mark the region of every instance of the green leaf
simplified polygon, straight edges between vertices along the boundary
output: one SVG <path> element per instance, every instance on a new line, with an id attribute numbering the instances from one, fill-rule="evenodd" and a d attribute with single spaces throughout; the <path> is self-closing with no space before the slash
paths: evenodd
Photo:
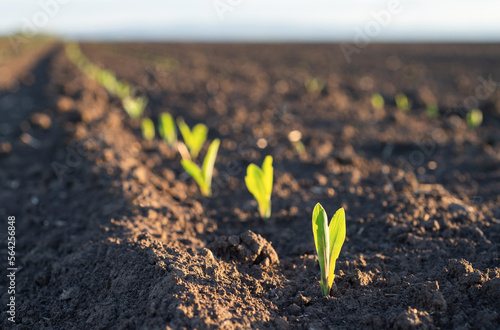
<path id="1" fill-rule="evenodd" d="M 193 128 L 191 132 L 191 138 L 190 145 L 187 146 L 190 148 L 190 152 L 193 159 L 196 159 L 207 138 L 208 133 L 208 129 L 206 125 L 202 124 L 198 124 L 193 127 Z"/>
<path id="2" fill-rule="evenodd" d="M 148 101 L 147 98 L 143 97 L 138 97 L 134 98 L 130 97 L 126 97 L 126 98 L 122 100 L 122 103 L 124 108 L 131 118 L 132 118 L 136 119 L 141 117 Z"/>
<path id="3" fill-rule="evenodd" d="M 159 131 L 160 135 L 167 143 L 171 147 L 175 145 L 177 141 L 177 135 L 176 128 L 173 117 L 168 113 L 162 113 L 159 118 Z"/>
<path id="4" fill-rule="evenodd" d="M 182 117 L 178 117 L 177 122 L 178 126 L 185 143 L 189 150 L 192 159 L 196 159 L 202 147 L 206 140 L 208 132 L 208 127 L 201 123 L 194 126 L 192 130 L 189 127 L 185 122 Z"/>
<path id="5" fill-rule="evenodd" d="M 247 168 L 247 174 L 245 180 L 248 190 L 250 191 L 257 201 L 260 207 L 263 208 L 266 201 L 266 189 L 263 180 L 263 172 L 258 166 L 254 164 L 250 164 Z"/>
<path id="6" fill-rule="evenodd" d="M 273 171 L 272 162 L 273 160 L 271 156 L 267 156 L 265 159 L 261 168 L 254 164 L 250 164 L 247 168 L 247 174 L 245 178 L 245 182 L 249 191 L 250 191 L 259 204 L 259 213 L 263 219 L 268 219 L 271 215 L 271 200 L 273 180 Z"/>
<path id="7" fill-rule="evenodd" d="M 325 86 L 325 82 L 323 80 L 316 78 L 310 78 L 305 81 L 304 84 L 308 92 L 313 93 L 321 91 L 324 87 Z"/>
<path id="8" fill-rule="evenodd" d="M 208 190 L 206 186 L 203 174 L 200 168 L 193 162 L 189 160 L 185 159 L 183 159 L 182 161 L 181 159 L 181 164 L 188 174 L 190 174 L 192 178 L 196 181 L 200 188 L 200 189 L 205 196 L 205 194 Z"/>
<path id="9" fill-rule="evenodd" d="M 346 235 L 345 212 L 343 208 L 340 208 L 335 214 L 332 218 L 329 227 L 329 263 L 328 286 L 329 290 L 333 284 L 334 278 L 335 262 L 338 258 L 343 244 L 345 240 Z"/>
<path id="10" fill-rule="evenodd" d="M 405 94 L 401 93 L 398 93 L 395 97 L 395 101 L 397 106 L 399 110 L 406 111 L 410 110 L 411 106 L 411 103 Z"/>
<path id="11" fill-rule="evenodd" d="M 427 106 L 426 111 L 429 116 L 429 117 L 434 118 L 438 116 L 439 114 L 439 109 L 437 105 L 433 104 Z"/>
<path id="12" fill-rule="evenodd" d="M 328 265 L 327 265 L 329 258 L 328 251 L 329 247 L 328 236 L 327 217 L 326 212 L 320 203 L 317 203 L 313 211 L 312 220 L 313 231 L 316 249 L 318 256 L 321 272 L 321 283 L 323 295 L 325 295 L 325 284 L 327 276 L 326 272 Z"/>
<path id="13" fill-rule="evenodd" d="M 266 191 L 266 195 L 267 199 L 271 198 L 273 183 L 273 165 L 272 167 L 273 160 L 272 156 L 266 156 L 263 163 L 262 168 L 263 175 L 263 179 Z"/>
<path id="14" fill-rule="evenodd" d="M 202 171 L 204 178 L 205 185 L 207 186 L 209 191 L 209 195 L 211 195 L 211 185 L 214 166 L 218 151 L 220 144 L 220 140 L 218 139 L 214 139 L 210 145 L 209 147 L 202 166 Z"/>
<path id="15" fill-rule="evenodd" d="M 188 125 L 187 125 L 182 117 L 178 117 L 177 119 L 177 123 L 185 144 L 190 148 L 189 146 L 191 145 L 191 131 Z"/>
<path id="16" fill-rule="evenodd" d="M 385 104 L 385 103 L 384 99 L 382 95 L 378 93 L 376 93 L 371 96 L 371 103 L 374 109 L 383 109 Z"/>
<path id="17" fill-rule="evenodd" d="M 120 80 L 117 81 L 116 89 L 116 93 L 119 98 L 123 99 L 129 96 L 130 96 L 130 87 L 128 83 L 124 81 Z"/>
<path id="18" fill-rule="evenodd" d="M 483 115 L 481 110 L 477 109 L 472 109 L 474 110 L 469 111 L 466 116 L 466 120 L 469 127 L 475 128 L 480 126 L 483 120 Z"/>
<path id="19" fill-rule="evenodd" d="M 206 196 L 211 196 L 211 185 L 213 173 L 214 166 L 220 144 L 220 139 L 215 139 L 210 145 L 206 155 L 201 170 L 193 161 L 185 159 L 181 160 L 181 164 L 184 168 L 193 178 L 198 184 L 203 195 Z"/>
<path id="20" fill-rule="evenodd" d="M 153 121 L 149 118 L 144 118 L 141 123 L 142 133 L 144 139 L 147 140 L 153 140 L 155 136 L 155 127 Z"/>

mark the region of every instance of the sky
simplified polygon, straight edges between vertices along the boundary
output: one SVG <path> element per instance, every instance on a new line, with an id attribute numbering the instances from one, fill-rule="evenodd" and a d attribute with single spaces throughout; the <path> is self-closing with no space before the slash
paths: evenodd
<path id="1" fill-rule="evenodd" d="M 146 0 L 118 0 L 0 0 L 0 34 L 6 35 L 19 31 L 28 34 L 34 32 L 54 34 L 68 38 L 103 40 L 246 41 L 328 41 L 346 42 L 366 39 L 371 42 L 400 41 L 437 41 L 500 42 L 500 1 L 496 0 L 316 0 Z"/>

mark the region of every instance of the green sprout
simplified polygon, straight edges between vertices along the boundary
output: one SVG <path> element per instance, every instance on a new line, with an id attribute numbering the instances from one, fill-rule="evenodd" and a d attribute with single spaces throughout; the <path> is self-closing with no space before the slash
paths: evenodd
<path id="1" fill-rule="evenodd" d="M 70 61 L 80 68 L 88 75 L 95 79 L 96 75 L 97 77 L 97 71 L 93 69 L 97 69 L 97 67 L 94 68 L 94 66 L 83 54 L 80 49 L 78 43 L 71 43 L 66 45 L 66 52 Z M 89 72 L 93 70 L 96 74 L 92 76 Z"/>
<path id="2" fill-rule="evenodd" d="M 405 111 L 405 112 L 410 110 L 411 106 L 411 103 L 406 95 L 402 93 L 398 93 L 395 97 L 395 101 L 397 106 L 399 110 Z"/>
<path id="3" fill-rule="evenodd" d="M 89 62 L 85 62 L 82 67 L 83 71 L 90 77 L 95 80 L 97 80 L 97 78 L 96 78 L 98 74 L 100 69 L 96 66 L 93 64 Z"/>
<path id="4" fill-rule="evenodd" d="M 289 140 L 292 144 L 297 152 L 299 156 L 305 154 L 305 147 L 302 141 L 301 142 L 302 137 L 302 133 L 301 132 L 297 130 L 292 130 L 288 135 Z"/>
<path id="5" fill-rule="evenodd" d="M 371 103 L 374 109 L 383 109 L 385 104 L 385 103 L 384 99 L 382 95 L 378 93 L 376 93 L 371 96 Z"/>
<path id="6" fill-rule="evenodd" d="M 112 72 L 108 70 L 100 70 L 98 74 L 97 75 L 97 82 L 101 85 L 111 94 L 115 95 L 116 93 L 116 88 L 117 80 L 113 72 Z"/>
<path id="7" fill-rule="evenodd" d="M 268 219 L 271 215 L 271 198 L 273 183 L 273 168 L 272 164 L 273 160 L 272 156 L 266 156 L 261 168 L 252 163 L 247 168 L 247 174 L 245 178 L 246 185 L 248 189 L 252 194 L 258 203 L 260 216 L 264 219 Z"/>
<path id="8" fill-rule="evenodd" d="M 326 83 L 322 80 L 317 78 L 309 78 L 311 79 L 307 79 L 304 84 L 308 92 L 311 93 L 319 92 L 324 88 L 325 84 Z"/>
<path id="9" fill-rule="evenodd" d="M 74 63 L 78 65 L 80 65 L 81 61 L 84 56 L 81 51 L 78 44 L 74 43 L 69 43 L 65 45 L 65 49 L 69 59 Z"/>
<path id="10" fill-rule="evenodd" d="M 154 139 L 155 135 L 155 127 L 153 121 L 149 118 L 143 118 L 141 122 L 142 134 L 144 139 L 149 141 Z"/>
<path id="11" fill-rule="evenodd" d="M 174 58 L 165 58 L 159 57 L 155 59 L 155 61 L 156 69 L 162 71 L 174 72 L 178 70 L 179 68 L 179 62 Z"/>
<path id="12" fill-rule="evenodd" d="M 438 116 L 439 114 L 439 110 L 438 106 L 434 104 L 431 104 L 427 106 L 426 111 L 429 117 L 434 118 Z"/>
<path id="13" fill-rule="evenodd" d="M 130 85 L 126 82 L 121 80 L 117 80 L 115 88 L 115 94 L 121 99 L 125 99 L 125 98 L 130 96 L 131 94 L 131 90 Z"/>
<path id="14" fill-rule="evenodd" d="M 159 132 L 162 139 L 166 141 L 167 144 L 171 147 L 175 146 L 177 143 L 177 133 L 175 123 L 173 117 L 168 113 L 162 113 L 159 117 Z"/>
<path id="15" fill-rule="evenodd" d="M 323 296 L 329 295 L 334 281 L 334 277 L 335 263 L 339 256 L 341 248 L 344 242 L 346 234 L 345 215 L 344 209 L 340 208 L 331 219 L 329 227 L 326 212 L 319 202 L 317 203 L 313 211 L 312 220 L 314 239 L 319 261 L 321 272 L 321 291 Z"/>
<path id="16" fill-rule="evenodd" d="M 192 130 L 191 130 L 182 117 L 178 117 L 177 122 L 178 126 L 184 141 L 189 150 L 190 155 L 192 159 L 196 159 L 203 145 L 206 140 L 208 132 L 208 127 L 205 125 L 200 123 L 195 125 Z"/>
<path id="17" fill-rule="evenodd" d="M 139 97 L 132 98 L 134 97 L 127 97 L 122 100 L 122 103 L 125 110 L 129 115 L 131 118 L 136 119 L 141 117 L 148 102 L 148 98 L 139 96 Z"/>
<path id="18" fill-rule="evenodd" d="M 209 147 L 206 155 L 201 169 L 195 163 L 190 160 L 186 159 L 181 159 L 181 164 L 186 171 L 197 183 L 203 196 L 207 196 L 208 197 L 212 195 L 211 185 L 214 166 L 217 155 L 218 150 L 220 143 L 220 139 L 216 139 L 212 141 Z"/>
<path id="19" fill-rule="evenodd" d="M 467 114 L 466 120 L 468 125 L 473 128 L 475 128 L 481 125 L 483 120 L 483 115 L 481 110 L 477 109 L 470 110 Z"/>

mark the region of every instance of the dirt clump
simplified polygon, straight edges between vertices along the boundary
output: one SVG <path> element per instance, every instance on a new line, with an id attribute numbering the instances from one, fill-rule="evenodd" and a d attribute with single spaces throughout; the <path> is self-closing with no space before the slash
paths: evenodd
<path id="1" fill-rule="evenodd" d="M 271 244 L 260 235 L 249 230 L 239 236 L 235 235 L 218 237 L 214 242 L 208 245 L 208 248 L 218 257 L 228 260 L 233 260 L 251 265 L 258 264 L 266 267 L 275 264 L 279 264 L 279 259 L 277 254 Z"/>

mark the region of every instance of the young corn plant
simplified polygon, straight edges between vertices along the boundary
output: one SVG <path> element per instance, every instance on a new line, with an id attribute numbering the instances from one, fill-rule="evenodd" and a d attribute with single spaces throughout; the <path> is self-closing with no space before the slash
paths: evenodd
<path id="1" fill-rule="evenodd" d="M 117 80 L 113 72 L 112 72 L 108 70 L 100 70 L 97 76 L 97 80 L 99 84 L 103 86 L 110 94 L 115 95 L 116 95 L 116 88 Z"/>
<path id="2" fill-rule="evenodd" d="M 271 215 L 271 198 L 273 183 L 273 168 L 272 164 L 273 160 L 272 156 L 266 156 L 261 168 L 252 163 L 247 168 L 247 174 L 245 178 L 246 185 L 248 189 L 252 194 L 258 203 L 260 216 L 264 219 L 268 219 Z"/>
<path id="3" fill-rule="evenodd" d="M 149 118 L 143 118 L 141 122 L 142 134 L 144 139 L 149 141 L 154 139 L 155 137 L 155 127 L 153 121 Z"/>
<path id="4" fill-rule="evenodd" d="M 142 115 L 148 102 L 148 98 L 139 96 L 139 97 L 132 98 L 134 97 L 127 97 L 122 100 L 122 103 L 125 110 L 129 115 L 131 118 L 136 119 L 140 118 Z"/>
<path id="5" fill-rule="evenodd" d="M 325 86 L 325 82 L 322 80 L 318 78 L 309 78 L 311 79 L 307 79 L 304 83 L 304 85 L 309 93 L 312 93 L 321 92 Z"/>
<path id="6" fill-rule="evenodd" d="M 116 95 L 121 99 L 124 99 L 132 94 L 131 91 L 130 85 L 126 82 L 121 80 L 117 80 L 115 91 Z"/>
<path id="7" fill-rule="evenodd" d="M 185 144 L 189 150 L 190 155 L 193 160 L 197 158 L 200 151 L 203 145 L 207 138 L 208 130 L 207 126 L 201 123 L 194 126 L 191 130 L 182 117 L 177 118 L 177 123 Z"/>
<path id="8" fill-rule="evenodd" d="M 435 104 L 430 104 L 426 106 L 426 111 L 429 117 L 434 118 L 436 118 L 439 114 L 439 107 Z"/>
<path id="9" fill-rule="evenodd" d="M 211 185 L 214 166 L 220 144 L 220 139 L 216 139 L 212 141 L 209 147 L 201 168 L 196 165 L 193 161 L 186 159 L 181 159 L 181 164 L 186 171 L 197 183 L 203 196 L 210 197 L 212 194 Z"/>
<path id="10" fill-rule="evenodd" d="M 177 143 L 177 133 L 175 123 L 173 117 L 168 113 L 162 113 L 159 117 L 159 131 L 160 135 L 165 142 L 171 147 L 174 147 Z"/>
<path id="11" fill-rule="evenodd" d="M 97 77 L 100 69 L 98 67 L 93 64 L 89 62 L 86 62 L 82 67 L 83 71 L 90 77 L 96 81 L 97 81 Z"/>
<path id="12" fill-rule="evenodd" d="M 410 110 L 412 105 L 411 102 L 406 95 L 402 93 L 398 93 L 395 97 L 395 100 L 397 108 L 402 111 L 406 111 L 405 112 Z"/>
<path id="13" fill-rule="evenodd" d="M 372 95 L 370 100 L 373 107 L 373 108 L 378 109 L 383 109 L 385 104 L 385 102 L 383 97 L 380 93 L 376 93 Z"/>
<path id="14" fill-rule="evenodd" d="M 329 227 L 326 212 L 319 202 L 317 203 L 313 211 L 312 220 L 314 239 L 319 261 L 321 272 L 321 291 L 323 296 L 328 296 L 334 281 L 334 273 L 336 260 L 339 256 L 341 248 L 344 242 L 346 234 L 345 215 L 344 209 L 340 208 L 331 219 Z"/>
<path id="15" fill-rule="evenodd" d="M 80 65 L 84 56 L 81 51 L 77 43 L 68 43 L 65 45 L 65 49 L 69 59 L 74 63 L 78 65 Z"/>
<path id="16" fill-rule="evenodd" d="M 480 126 L 483 120 L 483 115 L 481 110 L 477 109 L 472 109 L 474 110 L 469 111 L 466 116 L 466 121 L 469 127 L 475 128 Z"/>
<path id="17" fill-rule="evenodd" d="M 302 141 L 301 142 L 302 137 L 302 133 L 301 132 L 297 130 L 293 130 L 288 134 L 288 138 L 294 147 L 298 155 L 301 156 L 305 154 L 305 147 Z"/>

